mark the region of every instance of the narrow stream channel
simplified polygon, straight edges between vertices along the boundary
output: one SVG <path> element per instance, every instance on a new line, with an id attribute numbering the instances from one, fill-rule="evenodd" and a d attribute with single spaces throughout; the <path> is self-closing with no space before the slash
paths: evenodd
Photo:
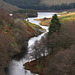
<path id="1" fill-rule="evenodd" d="M 38 23 L 40 23 L 40 21 L 37 21 L 33 19 L 48 17 L 53 17 L 51 16 L 56 13 L 51 12 L 53 13 L 49 12 L 38 12 L 38 17 L 32 18 L 28 18 L 29 22 L 36 24 L 45 29 L 46 29 L 46 32 L 43 33 L 37 37 L 35 37 L 31 38 L 28 42 L 28 53 L 26 57 L 21 59 L 20 61 L 12 60 L 10 64 L 9 63 L 8 75 L 39 75 L 37 74 L 32 73 L 28 70 L 25 70 L 23 64 L 25 64 L 25 63 L 30 61 L 34 59 L 35 58 L 31 59 L 31 57 L 30 53 L 32 53 L 32 48 L 31 48 L 34 44 L 36 40 L 40 40 L 43 35 L 44 37 L 44 34 L 48 32 L 48 27 L 46 26 L 42 26 Z"/>

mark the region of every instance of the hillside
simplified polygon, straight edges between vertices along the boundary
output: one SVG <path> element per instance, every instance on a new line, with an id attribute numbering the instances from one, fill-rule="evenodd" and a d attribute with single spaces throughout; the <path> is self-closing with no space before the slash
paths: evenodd
<path id="1" fill-rule="evenodd" d="M 31 37 L 36 36 L 42 33 L 42 31 L 44 31 L 42 28 L 36 25 L 24 20 L 22 17 L 22 20 L 19 16 L 19 19 L 17 16 L 16 18 L 12 16 L 12 17 L 6 13 L 5 12 L 4 10 L 0 9 L 0 75 L 6 75 L 5 72 L 7 72 L 7 68 L 8 64 L 11 60 L 13 58 L 17 59 L 18 60 L 22 58 L 24 56 L 27 51 L 27 49 L 28 41 Z"/>
<path id="2" fill-rule="evenodd" d="M 10 12 L 20 9 L 19 7 L 15 6 L 3 1 L 4 0 L 0 0 L 0 8 L 5 8 L 3 9 L 9 12 Z"/>
<path id="3" fill-rule="evenodd" d="M 8 0 L 3 0 L 9 3 L 14 4 L 16 5 L 21 4 L 21 6 L 24 6 L 24 4 L 28 6 L 31 5 L 37 5 L 41 4 L 50 5 L 59 5 L 65 3 L 69 4 L 70 3 L 75 3 L 75 0 L 17 0 L 19 1 L 15 0 L 12 1 Z"/>
<path id="4" fill-rule="evenodd" d="M 36 5 L 40 3 L 40 0 L 3 0 L 11 4 L 19 6 L 19 5 L 24 6 Z"/>
<path id="5" fill-rule="evenodd" d="M 41 2 L 41 4 L 52 5 L 60 5 L 64 3 L 68 3 L 67 4 L 71 3 L 75 3 L 75 0 L 41 0 L 40 4 Z"/>
<path id="6" fill-rule="evenodd" d="M 9 3 L 13 5 L 15 5 L 21 8 L 25 9 L 29 9 L 42 10 L 52 10 L 50 11 L 54 10 L 58 10 L 71 9 L 75 8 L 75 0 L 63 0 L 65 1 L 61 0 L 4 0 L 4 1 Z"/>

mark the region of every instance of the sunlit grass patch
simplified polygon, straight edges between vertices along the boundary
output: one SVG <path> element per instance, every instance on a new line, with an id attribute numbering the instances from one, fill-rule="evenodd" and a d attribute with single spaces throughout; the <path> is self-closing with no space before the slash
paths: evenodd
<path id="1" fill-rule="evenodd" d="M 51 21 L 51 19 L 43 21 L 40 22 L 40 24 L 44 26 L 49 26 Z"/>
<path id="2" fill-rule="evenodd" d="M 60 16 L 59 19 L 62 24 L 64 24 L 66 20 L 67 24 L 68 24 L 69 21 L 71 24 L 75 24 L 75 14 L 71 15 L 73 14 L 70 15 Z"/>
<path id="3" fill-rule="evenodd" d="M 65 11 L 57 14 L 60 15 L 61 15 L 69 13 L 70 12 Z"/>
<path id="4" fill-rule="evenodd" d="M 33 29 L 40 28 L 42 28 L 37 25 L 24 20 L 24 22 L 29 24 Z"/>
<path id="5" fill-rule="evenodd" d="M 75 18 L 75 13 L 74 15 L 70 15 L 60 16 L 59 19 L 62 20 L 69 20 Z"/>

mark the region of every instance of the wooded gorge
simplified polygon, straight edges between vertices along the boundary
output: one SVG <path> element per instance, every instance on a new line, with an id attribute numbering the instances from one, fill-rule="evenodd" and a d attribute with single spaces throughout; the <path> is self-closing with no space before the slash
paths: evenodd
<path id="1" fill-rule="evenodd" d="M 33 46 L 34 54 L 31 56 L 35 57 L 36 60 L 35 60 L 31 62 L 29 62 L 25 64 L 25 68 L 30 70 L 35 73 L 37 73 L 41 75 L 65 75 L 65 74 L 68 75 L 74 75 L 75 73 L 75 69 L 74 71 L 75 67 L 75 34 L 74 36 L 75 32 L 75 13 L 70 13 L 64 16 L 65 15 L 63 15 L 59 17 L 59 20 L 61 24 L 60 29 L 58 34 L 58 31 L 56 31 L 57 29 L 57 25 L 59 25 L 58 22 L 57 24 L 55 19 L 52 19 L 51 23 L 49 24 L 53 25 L 54 28 L 52 29 L 51 30 L 52 26 L 49 27 L 51 27 L 48 33 L 43 37 L 42 38 L 40 41 L 36 41 L 35 44 L 34 48 Z M 50 30 L 51 31 L 55 31 L 53 33 L 49 35 Z M 41 53 L 44 56 L 42 57 L 41 58 Z M 45 54 L 48 53 L 48 55 Z"/>
<path id="2" fill-rule="evenodd" d="M 0 0 L 0 75 L 75 75 L 75 0 Z M 56 13 L 59 12 L 61 13 Z M 63 11 L 65 12 L 62 12 Z"/>
<path id="3" fill-rule="evenodd" d="M 0 9 L 0 75 L 6 75 L 5 72 L 7 72 L 8 68 L 7 70 L 7 67 L 12 58 L 17 59 L 15 60 L 20 60 L 24 55 L 25 57 L 25 53 L 27 52 L 28 41 L 31 37 L 36 36 L 42 33 L 41 31 L 43 30 L 43 29 L 35 24 L 30 23 L 24 20 L 24 17 L 26 17 L 21 14 L 17 14 L 17 17 L 16 15 L 10 16 L 8 12 L 3 9 Z"/>

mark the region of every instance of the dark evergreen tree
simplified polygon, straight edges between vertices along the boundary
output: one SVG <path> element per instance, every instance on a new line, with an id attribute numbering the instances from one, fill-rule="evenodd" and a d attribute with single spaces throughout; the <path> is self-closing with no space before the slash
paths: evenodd
<path id="1" fill-rule="evenodd" d="M 49 36 L 55 32 L 57 32 L 58 33 L 60 29 L 61 25 L 61 24 L 56 14 L 54 14 L 54 17 L 53 15 L 52 19 L 50 23 L 48 35 Z"/>

